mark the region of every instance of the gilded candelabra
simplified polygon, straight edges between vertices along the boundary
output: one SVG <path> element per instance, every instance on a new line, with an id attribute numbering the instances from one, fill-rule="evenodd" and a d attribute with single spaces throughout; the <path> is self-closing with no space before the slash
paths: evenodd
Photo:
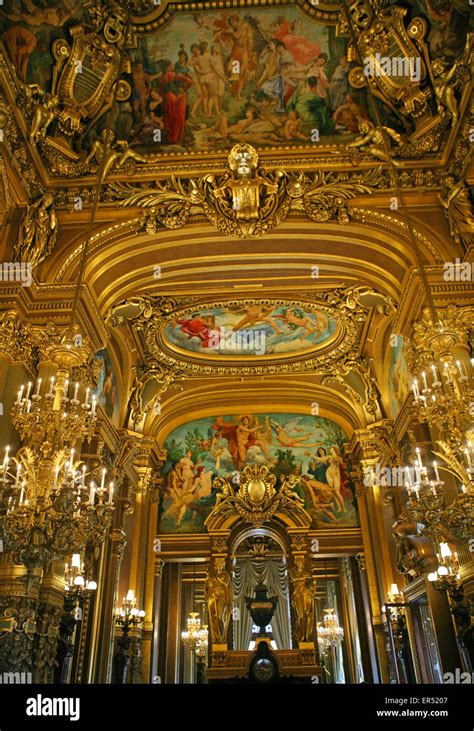
<path id="1" fill-rule="evenodd" d="M 127 636 L 131 628 L 137 626 L 142 622 L 146 611 L 137 609 L 137 602 L 133 590 L 129 590 L 126 597 L 125 596 L 122 602 L 122 606 L 115 608 L 115 622 L 116 626 L 121 628 L 123 636 Z"/>
<path id="2" fill-rule="evenodd" d="M 443 459 L 447 467 L 470 492 L 474 485 L 474 454 L 470 437 L 472 426 L 471 405 L 474 401 L 474 388 L 472 362 L 467 356 L 469 328 L 473 312 L 451 306 L 443 310 L 437 323 L 433 324 L 427 311 L 423 313 L 422 319 L 414 324 L 412 339 L 407 342 L 407 361 L 412 373 L 417 374 L 412 383 L 414 397 L 413 408 L 417 420 L 435 428 L 438 433 L 437 440 L 440 452 L 434 452 Z"/>
<path id="3" fill-rule="evenodd" d="M 84 564 L 81 560 L 81 555 L 76 553 L 72 555 L 70 563 L 66 564 L 65 577 L 65 587 L 66 597 L 69 603 L 73 603 L 75 607 L 79 607 L 85 599 L 87 595 L 91 593 L 97 589 L 97 583 L 93 580 L 87 580 L 85 574 L 85 568 Z"/>
<path id="4" fill-rule="evenodd" d="M 10 456 L 7 446 L 0 474 L 0 535 L 6 551 L 11 552 L 15 561 L 25 565 L 29 571 L 44 568 L 54 560 L 82 551 L 87 543 L 98 544 L 102 542 L 111 523 L 113 510 L 113 484 L 105 485 L 105 469 L 97 486 L 92 480 L 86 487 L 86 465 L 76 458 L 74 445 L 92 437 L 97 419 L 95 399 L 89 397 L 90 389 L 86 389 L 84 402 L 79 401 L 80 383 L 70 384 L 68 380 L 72 366 L 80 364 L 84 354 L 66 336 L 54 354 L 59 367 L 56 377 L 52 377 L 49 384 L 44 384 L 41 379 L 20 388 L 12 413 L 12 422 L 27 445 L 20 448 L 15 456 Z"/>

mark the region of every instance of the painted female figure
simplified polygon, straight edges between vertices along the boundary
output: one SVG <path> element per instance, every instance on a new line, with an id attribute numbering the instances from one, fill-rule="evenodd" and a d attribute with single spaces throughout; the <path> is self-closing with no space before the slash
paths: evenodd
<path id="1" fill-rule="evenodd" d="M 323 456 L 319 456 L 320 450 L 318 450 L 318 457 L 313 458 L 315 461 L 327 466 L 325 474 L 325 481 L 334 491 L 334 498 L 338 508 L 342 513 L 345 509 L 344 498 L 341 491 L 341 468 L 343 460 L 336 445 L 331 446 L 329 455 Z"/>
<path id="2" fill-rule="evenodd" d="M 158 87 L 163 100 L 164 111 L 163 112 L 163 122 L 164 128 L 167 134 L 167 141 L 170 143 L 183 143 L 185 135 L 185 126 L 187 97 L 186 93 L 194 81 L 189 77 L 183 74 L 173 71 L 171 61 L 166 60 L 162 62 L 162 72 L 158 80 Z"/>

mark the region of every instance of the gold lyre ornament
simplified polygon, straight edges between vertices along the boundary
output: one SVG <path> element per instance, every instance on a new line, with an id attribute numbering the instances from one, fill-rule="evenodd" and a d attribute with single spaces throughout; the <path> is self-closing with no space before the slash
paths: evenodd
<path id="1" fill-rule="evenodd" d="M 111 107 L 113 86 L 117 79 L 120 57 L 120 47 L 125 43 L 125 10 L 117 6 L 110 8 L 102 23 L 97 17 L 92 33 L 83 23 L 71 26 L 70 33 L 73 39 L 72 47 L 63 39 L 58 39 L 53 43 L 52 50 L 56 63 L 53 73 L 52 93 L 61 100 L 62 109 L 56 113 L 59 132 L 67 138 L 86 132 Z M 121 79 L 119 83 L 118 97 L 120 101 L 126 100 L 131 92 L 129 84 Z"/>

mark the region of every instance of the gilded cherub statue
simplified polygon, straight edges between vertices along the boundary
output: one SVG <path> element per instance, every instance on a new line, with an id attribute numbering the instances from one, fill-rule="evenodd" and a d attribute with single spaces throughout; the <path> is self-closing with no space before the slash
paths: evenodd
<path id="1" fill-rule="evenodd" d="M 291 599 L 294 612 L 295 628 L 295 636 L 298 643 L 307 642 L 314 642 L 315 614 L 315 594 L 316 582 L 312 578 L 310 572 L 305 569 L 304 564 L 304 556 L 300 555 L 295 557 L 294 564 L 290 570 L 289 575 L 292 585 L 292 594 Z"/>
<path id="2" fill-rule="evenodd" d="M 348 144 L 348 148 L 360 148 L 372 156 L 385 161 L 388 161 L 386 148 L 382 134 L 386 134 L 389 139 L 387 141 L 390 148 L 390 140 L 393 140 L 399 147 L 404 141 L 403 137 L 393 129 L 387 126 L 383 126 L 381 130 L 368 120 L 362 119 L 359 122 L 359 128 L 360 136 L 355 140 Z M 390 157 L 394 165 L 399 165 L 397 161 Z"/>
<path id="3" fill-rule="evenodd" d="M 51 253 L 56 241 L 58 229 L 58 224 L 54 206 L 54 201 L 51 193 L 46 193 L 34 203 L 28 206 L 20 228 L 18 239 L 14 249 L 14 258 L 20 261 L 31 263 L 33 267 L 37 265 Z"/>
<path id="4" fill-rule="evenodd" d="M 233 179 L 227 180 L 220 186 L 213 189 L 214 196 L 219 199 L 225 199 L 230 191 L 232 198 L 232 207 L 236 221 L 245 221 L 258 220 L 261 214 L 261 188 L 265 188 L 267 193 L 274 195 L 278 192 L 278 185 L 269 179 L 257 174 L 258 155 L 254 148 L 247 144 L 237 144 L 232 149 L 228 158 L 230 168 L 233 174 Z"/>
<path id="5" fill-rule="evenodd" d="M 29 135 L 29 139 L 30 143 L 33 143 L 39 139 L 45 139 L 48 128 L 55 118 L 57 108 L 60 102 L 59 98 L 54 95 L 47 94 L 45 100 L 35 108 L 34 115 L 31 124 Z"/>
<path id="6" fill-rule="evenodd" d="M 208 613 L 211 632 L 212 644 L 227 644 L 227 633 L 232 611 L 232 581 L 230 575 L 225 569 L 225 558 L 214 558 L 214 565 L 215 569 L 214 573 L 209 572 L 205 585 L 205 590 L 208 607 Z"/>
<path id="7" fill-rule="evenodd" d="M 119 140 L 115 143 L 120 149 L 112 147 L 115 139 L 115 135 L 113 131 L 108 129 L 104 129 L 101 134 L 100 138 L 95 140 L 83 164 L 84 168 L 88 169 L 93 159 L 99 167 L 103 165 L 100 182 L 103 182 L 112 167 L 120 168 L 128 159 L 132 159 L 143 164 L 148 162 L 147 158 L 137 153 L 127 145 L 127 141 Z M 103 164 L 104 155 L 107 159 Z"/>
<path id="8" fill-rule="evenodd" d="M 452 124 L 455 125 L 458 118 L 458 105 L 455 94 L 455 90 L 458 83 L 455 77 L 459 68 L 467 64 L 469 57 L 472 43 L 473 33 L 468 33 L 464 50 L 461 56 L 454 63 L 448 70 L 448 62 L 444 59 L 438 58 L 433 61 L 431 66 L 433 87 L 436 97 L 438 113 L 442 114 L 446 109 L 452 118 Z"/>

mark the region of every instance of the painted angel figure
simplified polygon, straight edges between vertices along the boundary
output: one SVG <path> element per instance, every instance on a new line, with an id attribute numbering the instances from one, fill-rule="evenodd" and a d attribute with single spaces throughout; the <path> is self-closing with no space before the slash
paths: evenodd
<path id="1" fill-rule="evenodd" d="M 283 332 L 276 321 L 276 316 L 271 316 L 273 309 L 272 307 L 266 307 L 260 304 L 250 304 L 243 307 L 244 308 L 234 311 L 239 313 L 243 313 L 244 317 L 236 324 L 232 328 L 233 331 L 237 331 L 243 328 L 252 327 L 257 324 L 263 322 L 267 324 L 278 334 Z"/>
<path id="2" fill-rule="evenodd" d="M 277 441 L 283 446 L 291 448 L 310 447 L 316 447 L 321 446 L 324 442 L 319 442 L 309 443 L 308 440 L 314 437 L 312 434 L 308 433 L 301 435 L 292 435 L 291 432 L 299 432 L 303 431 L 297 426 L 303 417 L 299 417 L 288 421 L 283 425 L 272 419 L 270 423 L 276 434 Z"/>
<path id="3" fill-rule="evenodd" d="M 229 451 L 236 467 L 240 470 L 247 458 L 247 453 L 250 447 L 256 446 L 262 451 L 267 459 L 271 459 L 267 446 L 266 440 L 262 438 L 264 428 L 259 424 L 252 426 L 253 419 L 249 415 L 245 415 L 239 418 L 238 422 L 224 422 L 220 416 L 213 425 L 212 428 L 220 433 L 227 442 Z"/>

